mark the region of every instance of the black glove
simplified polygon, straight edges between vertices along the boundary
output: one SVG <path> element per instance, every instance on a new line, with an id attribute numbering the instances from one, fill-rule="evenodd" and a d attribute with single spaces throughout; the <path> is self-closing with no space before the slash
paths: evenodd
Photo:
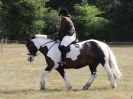
<path id="1" fill-rule="evenodd" d="M 58 37 L 56 37 L 55 36 L 54 41 L 57 41 L 58 39 Z"/>

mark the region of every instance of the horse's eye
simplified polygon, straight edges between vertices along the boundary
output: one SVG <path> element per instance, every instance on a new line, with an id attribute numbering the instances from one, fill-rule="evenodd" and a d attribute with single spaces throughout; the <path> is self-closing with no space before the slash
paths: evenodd
<path id="1" fill-rule="evenodd" d="M 29 53 L 27 53 L 27 55 L 32 55 Z"/>

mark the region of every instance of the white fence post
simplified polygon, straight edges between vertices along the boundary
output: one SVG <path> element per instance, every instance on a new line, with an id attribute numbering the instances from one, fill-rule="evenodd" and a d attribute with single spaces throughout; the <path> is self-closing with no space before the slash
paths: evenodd
<path id="1" fill-rule="evenodd" d="M 8 38 L 5 39 L 5 44 L 7 44 L 8 40 Z"/>
<path id="2" fill-rule="evenodd" d="M 2 37 L 1 42 L 1 53 L 3 51 L 3 47 L 4 39 Z"/>

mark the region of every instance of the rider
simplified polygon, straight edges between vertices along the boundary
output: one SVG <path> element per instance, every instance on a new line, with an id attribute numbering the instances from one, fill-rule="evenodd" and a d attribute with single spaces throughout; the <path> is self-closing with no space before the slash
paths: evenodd
<path id="1" fill-rule="evenodd" d="M 59 48 L 61 52 L 61 59 L 62 57 L 61 62 L 58 63 L 61 65 L 66 65 L 66 60 L 65 62 L 66 58 L 66 49 L 68 46 L 69 45 L 76 40 L 76 33 L 74 25 L 70 18 L 70 17 L 69 13 L 67 9 L 62 9 L 61 11 L 60 9 L 59 16 L 61 16 L 61 25 L 60 25 L 58 37 L 60 38 L 61 42 L 59 46 Z"/>

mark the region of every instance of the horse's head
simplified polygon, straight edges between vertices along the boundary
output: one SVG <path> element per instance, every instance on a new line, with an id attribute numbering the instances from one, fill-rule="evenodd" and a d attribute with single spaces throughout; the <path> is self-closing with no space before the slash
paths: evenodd
<path id="1" fill-rule="evenodd" d="M 27 39 L 26 48 L 27 46 L 28 51 L 29 51 L 27 55 L 29 56 L 28 59 L 28 61 L 33 62 L 34 60 L 35 55 L 36 56 L 38 50 L 34 43 L 31 39 Z"/>
<path id="2" fill-rule="evenodd" d="M 28 61 L 33 62 L 35 57 L 36 56 L 38 51 L 42 45 L 43 45 L 49 41 L 53 39 L 48 38 L 50 37 L 46 35 L 37 35 L 33 36 L 31 39 L 27 39 L 27 41 L 26 46 L 29 52 L 28 53 L 28 57 L 29 55 L 28 60 Z"/>

